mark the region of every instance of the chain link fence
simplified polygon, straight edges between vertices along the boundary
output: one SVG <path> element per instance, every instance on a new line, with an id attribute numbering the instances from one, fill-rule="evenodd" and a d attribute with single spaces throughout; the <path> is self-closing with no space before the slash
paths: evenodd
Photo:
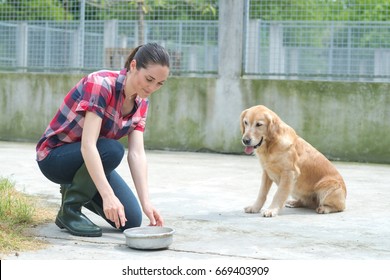
<path id="1" fill-rule="evenodd" d="M 152 41 L 157 42 L 166 47 L 171 56 L 171 70 L 174 74 L 199 73 L 215 73 L 218 50 L 218 20 L 217 1 L 154 1 L 140 0 L 136 1 L 120 0 L 34 0 L 30 1 L 22 0 L 0 0 L 0 68 L 8 70 L 49 71 L 87 71 L 97 69 L 121 69 L 127 57 L 133 48 L 141 44 Z"/>
<path id="2" fill-rule="evenodd" d="M 390 81 L 390 1 L 386 0 L 341 0 L 301 0 L 289 1 L 275 0 L 271 1 L 251 0 L 247 8 L 246 37 L 244 67 L 245 74 L 279 78 L 302 79 L 318 79 L 339 80 Z"/>
<path id="3" fill-rule="evenodd" d="M 167 48 L 171 55 L 171 70 L 174 75 L 212 75 L 218 72 L 218 46 L 218 30 L 219 24 L 218 0 L 152 0 L 0 0 L 0 69 L 4 71 L 83 72 L 100 69 L 118 69 L 122 67 L 127 56 L 135 46 L 151 41 L 159 43 Z M 243 46 L 243 76 L 277 79 L 303 79 L 381 81 L 390 81 L 390 0 L 245 0 L 246 5 L 245 18 L 244 42 L 236 42 Z"/>

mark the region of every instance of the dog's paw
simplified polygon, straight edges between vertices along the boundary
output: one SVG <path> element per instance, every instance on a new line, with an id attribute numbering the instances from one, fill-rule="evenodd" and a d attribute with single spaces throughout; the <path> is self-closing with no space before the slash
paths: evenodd
<path id="1" fill-rule="evenodd" d="M 245 213 L 259 213 L 261 208 L 254 206 L 249 206 L 244 208 Z"/>
<path id="2" fill-rule="evenodd" d="M 320 205 L 317 209 L 316 207 L 316 212 L 319 214 L 327 214 L 331 212 L 330 208 L 326 206 L 321 205 L 321 207 Z"/>
<path id="3" fill-rule="evenodd" d="M 264 217 L 274 217 L 278 215 L 278 209 L 274 208 L 272 209 L 265 209 L 261 211 L 261 215 Z"/>
<path id="4" fill-rule="evenodd" d="M 298 208 L 303 206 L 304 205 L 300 202 L 302 201 L 296 200 L 289 200 L 285 203 L 285 207 L 290 208 Z"/>

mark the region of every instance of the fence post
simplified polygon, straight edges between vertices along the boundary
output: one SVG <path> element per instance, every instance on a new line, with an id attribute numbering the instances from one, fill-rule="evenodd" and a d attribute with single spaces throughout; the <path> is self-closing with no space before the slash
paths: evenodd
<path id="1" fill-rule="evenodd" d="M 78 44 L 79 48 L 79 54 L 78 52 L 79 58 L 79 62 L 78 67 L 80 70 L 85 67 L 84 63 L 84 59 L 85 39 L 85 0 L 81 0 L 80 3 L 80 17 L 79 36 L 79 40 Z"/>
<path id="2" fill-rule="evenodd" d="M 112 55 L 113 50 L 117 47 L 116 43 L 117 39 L 118 29 L 118 22 L 119 21 L 115 20 L 104 21 L 104 57 L 105 55 L 104 62 L 104 67 L 107 68 L 111 68 L 112 66 L 112 59 L 113 53 Z"/>
<path id="3" fill-rule="evenodd" d="M 28 26 L 26 22 L 22 22 L 18 24 L 18 28 L 17 35 L 18 33 L 17 39 L 18 37 L 17 50 L 17 67 L 22 69 L 19 71 L 26 72 L 27 68 L 28 45 Z"/>
<path id="4" fill-rule="evenodd" d="M 269 72 L 272 74 L 285 74 L 285 56 L 283 44 L 283 28 L 281 24 L 275 23 L 271 23 L 270 28 L 270 34 L 269 51 L 270 55 L 269 60 Z M 281 78 L 284 76 L 274 76 Z"/>
<path id="5" fill-rule="evenodd" d="M 209 123 L 212 134 L 219 136 L 211 140 L 218 143 L 211 143 L 211 146 L 218 146 L 224 151 L 232 150 L 232 146 L 236 145 L 236 139 L 239 132 L 239 116 L 243 108 L 242 103 L 242 97 L 240 83 L 242 72 L 243 40 L 245 1 L 237 0 L 219 0 L 219 6 L 218 57 L 218 76 L 216 84 L 216 92 L 215 96 L 212 121 Z M 234 142 L 228 142 L 224 139 L 234 139 Z M 222 124 L 232 124 L 230 125 L 220 125 Z"/>
<path id="6" fill-rule="evenodd" d="M 218 70 L 220 77 L 233 77 L 237 79 L 241 76 L 242 72 L 243 37 L 244 6 L 246 1 L 236 0 L 219 0 L 219 36 L 218 40 L 219 50 L 219 65 Z"/>
<path id="7" fill-rule="evenodd" d="M 251 73 L 257 73 L 262 72 L 259 64 L 262 62 L 260 58 L 260 53 L 262 49 L 261 46 L 261 39 L 260 35 L 261 29 L 261 20 L 249 20 L 247 17 L 246 22 L 246 29 L 245 36 L 246 48 L 244 52 L 244 74 Z"/>

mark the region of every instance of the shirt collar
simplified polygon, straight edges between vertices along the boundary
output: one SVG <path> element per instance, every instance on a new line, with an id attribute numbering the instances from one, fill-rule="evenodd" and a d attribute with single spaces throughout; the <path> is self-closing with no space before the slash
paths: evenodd
<path id="1" fill-rule="evenodd" d="M 119 72 L 119 75 L 116 81 L 116 85 L 115 86 L 117 97 L 122 92 L 123 96 L 124 94 L 124 88 L 126 77 L 127 71 L 126 67 Z"/>

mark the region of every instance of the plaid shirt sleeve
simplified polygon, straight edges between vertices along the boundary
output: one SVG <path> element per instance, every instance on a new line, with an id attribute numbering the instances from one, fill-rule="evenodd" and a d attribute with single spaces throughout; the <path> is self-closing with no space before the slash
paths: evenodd
<path id="1" fill-rule="evenodd" d="M 134 130 L 137 130 L 143 132 L 145 131 L 146 123 L 147 116 L 148 110 L 149 101 L 145 99 L 140 102 L 139 108 L 136 113 L 133 117 L 133 120 L 139 120 L 134 128 Z"/>
<path id="2" fill-rule="evenodd" d="M 84 82 L 82 87 L 83 88 L 79 90 L 84 94 L 80 95 L 80 99 L 75 112 L 84 112 L 88 111 L 96 113 L 99 117 L 103 118 L 105 109 L 107 105 L 112 94 L 111 87 L 104 78 L 104 77 L 96 75 L 89 75 Z"/>

